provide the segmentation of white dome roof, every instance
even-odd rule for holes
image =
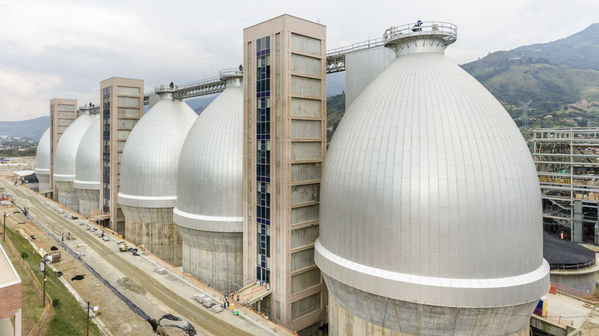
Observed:
[[[100,132],[101,120],[97,114],[94,120],[84,135],[79,145],[76,158],[76,174],[74,182],[74,187],[78,189],[83,189],[100,190],[100,182],[101,164],[100,160],[101,150]]]
[[[179,225],[198,230],[222,232],[242,232],[243,148],[243,92],[238,79],[229,80],[226,88],[200,115],[191,129],[184,143],[179,163],[177,190],[178,195],[173,219]]]
[[[49,175],[50,161],[50,133],[48,128],[43,134],[40,139],[38,143],[36,152],[35,171],[36,174]]]
[[[118,195],[118,200],[121,205],[154,208],[174,207],[177,193],[176,188],[177,184],[176,176],[181,148],[187,134],[197,117],[196,113],[185,103],[179,100],[172,100],[169,95],[165,95],[139,120],[129,136],[123,151],[120,170],[120,189]]]
[[[88,114],[83,114],[76,119],[64,132],[58,142],[55,155],[54,180],[61,182],[72,182],[75,177],[75,164],[77,152],[80,143],[83,136],[96,117]]]
[[[542,213],[539,183],[531,155],[521,134],[509,115],[493,95],[471,76],[445,56],[442,39],[414,39],[397,46],[398,56],[362,93],[347,110],[328,149],[322,177],[320,238],[316,243],[316,262],[324,273],[345,284],[367,292],[394,299],[435,305],[477,307],[509,305],[534,301],[548,289],[548,266],[542,255]]]

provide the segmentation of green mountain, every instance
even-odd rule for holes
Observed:
[[[327,97],[327,141],[330,141],[333,134],[342,118],[345,111],[345,91],[340,94],[336,95]]]
[[[478,80],[498,98],[519,126],[526,137],[530,136],[530,129],[544,127],[560,127],[599,126],[599,23],[595,23],[580,32],[556,41],[523,46],[507,51],[497,51],[477,60],[461,66]],[[327,97],[328,130],[327,135],[329,140],[343,115],[345,108],[344,104],[345,94]]]
[[[26,138],[33,140],[38,141],[42,135],[49,126],[49,117],[46,116],[33,119],[20,121],[0,121],[0,135],[16,137],[16,136]]]
[[[599,24],[595,23],[584,30],[565,38],[553,42],[523,46],[512,50],[494,52],[479,60],[461,66],[476,78],[492,92],[504,105],[508,111],[527,135],[530,128],[547,127],[599,126]]]

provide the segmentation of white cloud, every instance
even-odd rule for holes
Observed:
[[[41,92],[46,92],[63,80],[57,75],[51,75],[27,72],[19,69],[11,68],[4,68],[0,67],[0,119],[5,120],[20,120],[43,115],[35,112],[40,111],[45,111],[49,109],[49,101],[38,94]]]
[[[510,49],[520,45],[554,40],[581,30],[598,19],[595,15],[599,10],[599,2],[592,0],[516,0],[488,1],[472,0],[450,1],[445,0],[411,1],[372,0],[367,2],[354,0],[338,1],[305,0],[301,2],[273,0],[251,1],[187,1],[109,0],[105,1],[33,0],[24,1],[0,0],[0,71],[12,70],[1,76],[13,76],[11,80],[27,80],[41,85],[23,84],[33,90],[30,94],[0,91],[0,102],[11,102],[0,109],[0,120],[24,119],[48,114],[48,101],[53,97],[77,98],[81,104],[91,101],[97,102],[99,81],[112,76],[118,76],[145,79],[147,89],[159,83],[191,81],[216,74],[221,68],[236,67],[241,61],[242,29],[280,14],[287,13],[325,24],[327,28],[327,46],[332,48],[380,36],[388,26],[412,22],[418,19],[450,21],[459,26],[459,40],[447,50],[447,55],[458,63],[474,60],[496,50]],[[16,72],[22,77],[13,77]]]

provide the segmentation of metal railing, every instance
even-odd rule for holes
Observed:
[[[383,35],[384,43],[387,44],[397,39],[415,36],[424,36],[437,35],[445,40],[447,44],[453,43],[457,38],[457,26],[454,24],[446,22],[434,21],[428,22],[414,23],[398,26],[394,26],[387,29]]]
[[[220,80],[225,81],[228,79],[233,78],[242,78],[243,76],[243,72],[242,70],[231,68],[233,69],[226,69],[219,71],[219,76]]]
[[[445,44],[452,44],[457,38],[457,26],[451,23],[438,21],[429,21],[431,22],[412,23],[388,28],[381,37],[355,43],[345,46],[331,49],[327,51],[326,62],[326,71],[328,74],[345,71],[345,55],[355,52],[384,46],[397,39],[414,36],[437,36],[445,40]],[[173,92],[173,98],[184,99],[221,92],[225,86],[223,82],[226,78],[242,76],[242,71],[234,69],[227,69],[219,72],[219,76],[209,77],[202,80],[174,86],[173,89],[165,85],[156,86],[154,92],[146,93],[144,97],[144,104],[149,104],[149,95],[157,92]]]
[[[383,37],[371,39],[364,41],[345,46],[327,50],[327,57],[334,57],[339,55],[343,55],[354,52],[371,48],[379,47],[384,45],[385,41]]]

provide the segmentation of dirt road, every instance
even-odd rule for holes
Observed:
[[[147,294],[161,307],[167,307],[179,316],[185,318],[204,329],[205,332],[216,335],[256,335],[255,327],[241,320],[235,325],[227,323],[213,313],[193,303],[186,297],[182,297],[176,290],[168,288],[148,274],[148,272],[139,268],[133,263],[124,259],[114,248],[110,248],[102,241],[92,236],[81,227],[45,206],[31,191],[22,190],[13,186],[5,180],[1,179],[3,186],[14,195],[29,201],[29,211],[35,219],[59,237],[65,232],[70,232],[113,267],[121,273],[132,282],[140,285]],[[229,312],[224,312],[220,314],[229,314]],[[252,333],[245,331],[252,329]],[[133,301],[139,298],[133,297]],[[147,306],[146,303],[139,306]],[[156,319],[160,316],[152,316]]]

